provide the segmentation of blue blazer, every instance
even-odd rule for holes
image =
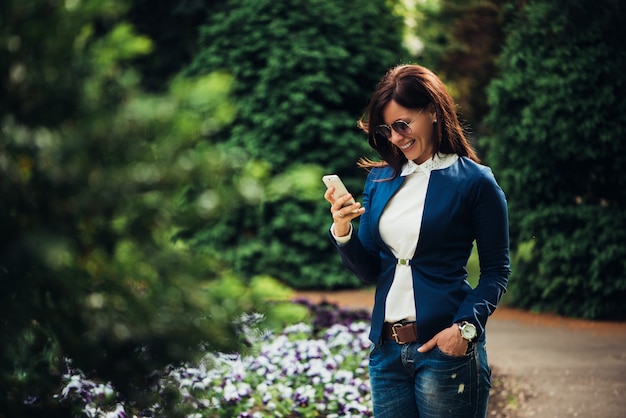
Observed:
[[[426,195],[420,235],[416,251],[410,263],[412,271],[419,343],[424,343],[440,331],[454,323],[466,320],[476,325],[480,341],[485,339],[484,331],[488,316],[493,312],[505,291],[510,271],[508,218],[506,198],[489,168],[462,156],[451,167],[431,172]],[[397,260],[382,239],[378,228],[379,220],[386,205],[406,178],[399,176],[391,181],[384,181],[394,174],[390,167],[374,168],[367,177],[362,204],[366,210],[360,219],[358,232],[345,244],[337,244],[332,237],[344,265],[364,283],[377,283],[369,338],[374,343],[380,342],[387,295],[393,281]],[[471,253],[474,240],[477,244],[480,264],[480,279],[477,287],[473,290],[467,281],[466,265]]]

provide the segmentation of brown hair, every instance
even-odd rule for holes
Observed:
[[[358,126],[366,133],[370,146],[379,154],[383,161],[377,162],[364,158],[360,159],[358,165],[364,168],[369,168],[387,165],[391,166],[394,171],[393,179],[400,173],[401,168],[407,160],[403,153],[386,138],[377,135],[374,129],[369,129],[370,126],[377,126],[384,123],[382,114],[385,107],[392,100],[404,107],[411,109],[423,109],[429,107],[430,111],[436,111],[436,123],[433,130],[434,153],[455,154],[467,157],[476,162],[480,161],[467,139],[456,113],[456,105],[442,81],[431,71],[424,67],[417,65],[402,65],[393,68],[386,73],[378,84],[363,115],[358,122]]]

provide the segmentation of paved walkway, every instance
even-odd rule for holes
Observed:
[[[500,307],[487,324],[487,343],[490,364],[511,378],[524,398],[515,414],[519,417],[564,418],[574,417],[589,418],[626,418],[626,322],[615,323],[575,320],[544,314],[536,314]],[[373,292],[368,290],[332,292],[304,292],[297,294],[316,302],[324,300],[345,307],[372,309]]]
[[[546,417],[555,418],[576,417],[621,418],[626,417],[626,323],[614,323],[573,320],[542,314],[533,314],[503,308],[496,311],[487,326],[487,341],[490,362],[501,371],[515,377],[519,384],[523,385],[529,396],[522,404],[518,416],[523,417]]]

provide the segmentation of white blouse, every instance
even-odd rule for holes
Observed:
[[[425,199],[431,171],[447,168],[456,162],[459,157],[455,154],[437,154],[432,158],[419,165],[410,160],[402,167],[401,176],[407,177],[397,192],[386,205],[379,222],[379,229],[381,237],[397,259],[412,259],[418,244]],[[386,299],[385,322],[396,322],[404,319],[415,320],[416,316],[414,297],[413,281],[410,264],[398,264],[396,266],[394,279]],[[352,228],[348,235],[343,237],[334,237],[339,244],[345,243],[350,240],[352,233]],[[330,228],[334,235],[334,226]]]

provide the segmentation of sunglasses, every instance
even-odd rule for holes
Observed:
[[[375,133],[383,136],[388,139],[392,137],[392,129],[400,134],[404,136],[409,136],[412,132],[410,126],[424,109],[421,109],[410,122],[406,122],[401,120],[398,120],[389,125],[385,124],[378,125],[375,129]]]

